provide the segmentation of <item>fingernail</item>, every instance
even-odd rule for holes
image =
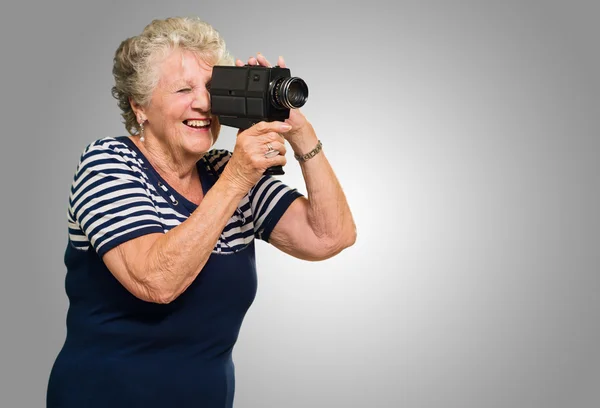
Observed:
[[[284,131],[288,131],[292,129],[292,126],[288,124],[285,123],[281,125],[281,129]]]

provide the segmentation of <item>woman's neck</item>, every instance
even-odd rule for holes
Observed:
[[[164,148],[153,141],[146,139],[146,141],[141,143],[138,137],[132,137],[133,142],[149,161],[152,166],[160,175],[164,179],[174,188],[184,194],[197,184],[199,178],[196,164],[200,157],[187,156],[173,152]]]

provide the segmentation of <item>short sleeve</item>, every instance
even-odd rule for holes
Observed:
[[[271,233],[274,228],[287,209],[294,200],[303,195],[295,189],[288,186],[280,180],[268,175],[262,177],[256,185],[250,190],[249,195],[254,221],[254,233],[257,238],[268,242]]]
[[[91,245],[101,257],[109,250],[124,242],[149,233],[162,233],[164,230],[155,206],[152,200],[141,170],[136,165],[135,154],[122,142],[110,142],[105,140],[96,142],[87,147],[80,158],[71,188],[69,200],[69,232],[72,245],[79,249],[86,249]]]

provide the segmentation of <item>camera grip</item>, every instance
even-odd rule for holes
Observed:
[[[284,169],[283,171],[283,166],[279,165],[278,166],[274,166],[267,168],[265,172],[264,171],[264,175],[281,175],[285,174]]]

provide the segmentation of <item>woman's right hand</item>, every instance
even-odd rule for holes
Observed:
[[[239,131],[236,139],[236,143],[230,159],[223,172],[222,176],[237,190],[241,193],[245,194],[260,180],[267,168],[274,166],[282,166],[286,164],[285,152],[286,154],[285,139],[281,134],[289,131],[293,128],[289,124],[277,121],[271,122],[262,121],[243,131]],[[275,150],[279,151],[280,154],[270,158],[264,156],[269,149],[268,143]]]

